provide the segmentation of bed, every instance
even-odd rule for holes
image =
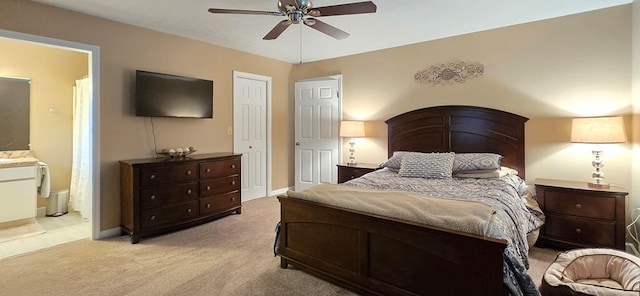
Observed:
[[[276,249],[284,269],[289,265],[364,295],[538,295],[537,288],[526,272],[528,247],[515,247],[511,236],[487,236],[487,227],[493,229],[495,224],[487,223],[483,232],[468,231],[464,228],[453,229],[439,224],[432,224],[369,210],[345,207],[340,203],[349,200],[346,192],[328,189],[329,195],[336,195],[338,203],[327,203],[313,198],[314,193],[307,193],[310,199],[296,198],[291,194],[278,196],[281,206],[281,219]],[[501,165],[518,171],[520,181],[524,179],[524,125],[528,118],[495,109],[467,106],[438,106],[411,111],[386,120],[388,127],[388,156],[392,159],[396,151],[468,153],[492,153],[502,155]],[[356,187],[366,175],[342,185],[341,190]],[[385,180],[389,167],[376,172]],[[469,208],[478,209],[479,216],[486,214],[480,205]],[[398,198],[406,193],[391,191],[386,194],[397,192]],[[376,195],[372,191],[363,195]]]

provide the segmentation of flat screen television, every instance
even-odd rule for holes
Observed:
[[[136,116],[155,117],[213,118],[213,81],[188,77],[137,70],[135,86],[136,90],[135,96],[136,110]]]

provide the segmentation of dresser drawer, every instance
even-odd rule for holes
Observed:
[[[240,180],[238,175],[230,177],[200,181],[200,197],[216,195],[235,191],[239,191],[240,187]]]
[[[194,199],[198,197],[198,182],[191,182],[189,183],[179,184],[168,186],[163,186],[147,188],[140,191],[140,199],[142,209],[166,205],[172,203],[185,201]]]
[[[153,168],[146,168],[140,169],[140,186],[146,186],[176,182],[193,180],[197,180],[198,178],[197,164],[188,164],[184,165],[180,165],[163,167]]]
[[[615,236],[616,232],[615,230],[616,224],[613,222],[599,221],[547,214],[545,224],[545,235],[552,238],[588,245],[597,245],[615,247]]]
[[[235,175],[240,173],[240,158],[235,158],[233,159],[210,162],[204,162],[200,164],[200,175],[201,179],[213,178],[217,178]]]
[[[141,211],[140,222],[141,227],[145,228],[182,221],[190,220],[198,216],[198,201],[194,199],[194,201],[149,209]]]
[[[546,212],[551,212],[581,217],[611,220],[615,220],[616,216],[616,201],[614,198],[602,197],[595,194],[587,195],[583,193],[581,194],[575,194],[568,192],[561,192],[549,190],[545,192],[545,208]]]
[[[201,215],[205,215],[212,214],[218,212],[222,212],[231,208],[241,206],[241,199],[239,191],[230,193],[211,197],[209,197],[200,199],[200,211]]]

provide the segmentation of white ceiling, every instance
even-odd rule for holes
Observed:
[[[285,17],[262,15],[212,14],[206,10],[213,8],[277,11],[277,0],[70,0],[31,0],[38,2],[141,27],[204,41],[213,44],[292,63],[315,61],[427,41],[436,39],[600,9],[629,3],[633,0],[372,0],[377,6],[377,12],[373,14],[322,17],[321,20],[351,34],[347,39],[337,40],[303,25],[291,25],[278,39],[267,41],[261,38]],[[365,1],[361,0],[313,0],[314,7]]]

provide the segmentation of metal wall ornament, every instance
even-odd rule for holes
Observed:
[[[446,85],[453,84],[453,82],[459,83],[463,83],[467,80],[478,76],[484,74],[485,69],[483,65],[479,63],[467,62],[469,63],[461,62],[454,62],[447,64],[441,64],[433,65],[427,69],[420,71],[415,74],[415,81],[419,83],[431,84],[432,85]]]

